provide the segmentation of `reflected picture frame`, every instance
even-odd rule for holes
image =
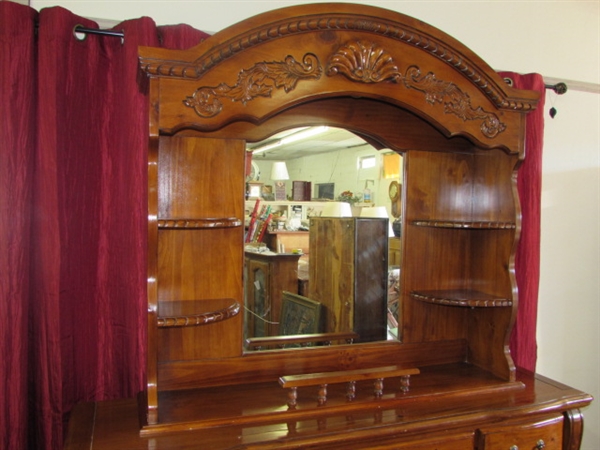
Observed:
[[[279,331],[280,335],[296,335],[321,333],[323,328],[322,305],[321,303],[298,294],[295,294],[287,291],[283,291],[282,296],[282,305]]]

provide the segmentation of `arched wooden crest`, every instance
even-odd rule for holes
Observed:
[[[360,96],[378,99],[404,107],[432,123],[447,135],[464,135],[485,147],[504,147],[516,152],[512,138],[519,133],[520,114],[534,108],[537,100],[536,93],[513,90],[484,62],[467,48],[443,32],[401,14],[367,6],[339,4],[286,8],[257,16],[216,34],[189,51],[163,51],[158,54],[157,49],[141,49],[141,66],[151,77],[165,78],[160,89],[161,98],[173,99],[166,115],[159,111],[158,124],[161,133],[172,134],[182,129],[215,130],[235,121],[261,122],[267,117],[298,104],[318,98],[338,96]],[[173,121],[173,108],[177,109],[177,121]]]

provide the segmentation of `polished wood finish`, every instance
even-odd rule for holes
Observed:
[[[150,78],[150,134],[148,160],[148,340],[147,387],[140,397],[141,432],[133,417],[132,402],[108,402],[95,406],[95,427],[89,429],[89,406],[72,418],[93,440],[93,448],[198,448],[305,448],[371,448],[452,449],[509,447],[514,444],[537,445],[536,439],[571,450],[578,448],[583,427],[579,410],[592,400],[588,395],[529,374],[517,375],[508,346],[518,302],[513,261],[520,228],[520,213],[514,180],[524,155],[525,114],[536,106],[538,94],[509,87],[482,59],[443,32],[402,14],[362,5],[333,3],[292,7],[263,14],[215,34],[189,51],[140,48],[140,66]],[[281,350],[244,352],[242,314],[234,314],[235,304],[243,305],[245,146],[292,127],[322,125],[347,128],[377,147],[404,153],[399,330],[400,340]],[[318,407],[298,394],[296,409],[287,411],[277,381],[282,375],[364,370],[390,365],[419,368],[409,393],[384,394],[378,399],[360,397],[350,403],[330,395],[326,406]],[[83,438],[74,431],[67,446],[76,446]],[[360,323],[370,311],[353,311]],[[367,235],[360,243],[366,247],[377,237]],[[215,312],[221,320],[203,322]],[[503,433],[514,424],[516,433]],[[163,314],[169,307],[177,314]]]
[[[498,449],[503,447],[515,450],[519,448],[538,450],[563,450],[562,430],[564,426],[564,417],[560,414],[553,414],[534,422],[522,420],[518,421],[506,422],[499,426],[492,426],[480,429],[477,434],[477,441],[478,449]]]
[[[424,449],[457,450],[480,449],[507,450],[513,445],[533,450],[541,438],[550,449],[573,450],[579,448],[580,434],[567,432],[581,427],[582,419],[579,409],[589,403],[590,397],[576,390],[530,373],[518,373],[515,384],[503,382],[505,389],[496,391],[490,387],[499,381],[465,366],[448,365],[423,369],[421,374],[411,377],[411,390],[407,393],[399,392],[398,385],[389,380],[382,399],[378,402],[370,401],[368,409],[358,408],[365,397],[373,396],[371,388],[359,386],[354,402],[346,402],[344,385],[329,387],[330,394],[326,406],[314,408],[315,396],[300,391],[296,411],[288,412],[285,397],[276,381],[244,391],[238,386],[231,387],[228,396],[225,390],[204,390],[199,393],[173,394],[173,398],[161,398],[165,403],[178,405],[170,410],[175,414],[164,427],[148,428],[140,435],[135,399],[80,404],[73,412],[64,450],[111,450],[118,448],[137,450],[152,448],[156,450],[193,448],[214,449],[349,449]],[[272,411],[270,418],[255,419],[260,412]],[[448,388],[443,391],[438,390],[443,383]],[[223,395],[227,395],[228,402],[223,402]],[[210,410],[212,420],[206,419]]]

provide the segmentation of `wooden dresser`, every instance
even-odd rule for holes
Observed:
[[[574,450],[579,448],[582,430],[582,419],[579,408],[590,402],[590,397],[576,390],[531,373],[517,372],[518,389],[494,390],[489,376],[464,376],[468,369],[458,366],[445,366],[443,370],[433,367],[422,372],[423,380],[414,377],[409,395],[401,396],[392,394],[384,397],[379,405],[372,403],[365,409],[351,409],[338,403],[299,417],[291,417],[282,411],[279,418],[260,425],[246,420],[221,420],[219,426],[194,426],[184,420],[168,432],[140,433],[136,399],[128,399],[77,405],[72,415],[65,450],[112,450],[120,448],[131,450],[161,450],[201,448],[207,450],[234,449],[273,450],[296,449],[334,449],[479,450],[541,449],[550,450]],[[234,399],[239,390],[233,387],[226,403],[205,392],[182,396],[181,405],[197,401],[199,410],[208,402],[213,410],[213,417],[232,417],[231,407],[242,415],[256,411],[252,396]],[[177,419],[191,419],[189,407],[181,407]],[[256,395],[273,395],[273,391],[259,385]],[[281,391],[278,398],[263,399],[274,404],[284,402]],[[440,392],[433,383],[447,383],[445,392]]]
[[[73,413],[66,449],[150,448],[257,449],[556,449],[579,449],[583,427],[582,409],[592,401],[589,395],[539,376],[516,370],[508,346],[518,302],[513,260],[521,223],[515,180],[524,152],[525,115],[537,105],[538,93],[510,88],[480,57],[443,32],[402,14],[358,4],[324,3],[285,8],[251,18],[218,33],[188,51],[140,48],[140,65],[150,79],[150,140],[148,158],[148,304],[147,385],[139,398],[80,405]],[[340,126],[362,137],[377,149],[390,149],[403,154],[401,260],[397,340],[250,352],[243,345],[245,143],[262,141],[285,129],[317,125]]]

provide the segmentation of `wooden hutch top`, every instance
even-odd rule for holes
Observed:
[[[138,446],[150,438],[160,448],[173,448],[201,438],[211,448],[347,448],[350,439],[360,448],[395,448],[492,449],[518,444],[528,448],[578,448],[583,427],[579,409],[592,401],[588,395],[515,369],[508,346],[518,300],[513,260],[520,227],[520,211],[514,180],[524,154],[525,116],[536,107],[538,93],[513,89],[478,56],[455,39],[419,20],[388,10],[355,4],[325,3],[284,8],[253,17],[224,30],[186,51],[140,48],[140,65],[150,79],[148,330],[147,388],[139,400],[142,423]],[[245,142],[256,142],[292,127],[326,125],[344,128],[364,138],[377,149],[388,148],[404,155],[399,340],[368,342],[281,350],[251,351],[243,345]],[[336,385],[356,380],[356,395],[351,388],[339,394]],[[375,379],[375,391],[363,387]],[[130,406],[117,405],[115,410],[130,411]]]

